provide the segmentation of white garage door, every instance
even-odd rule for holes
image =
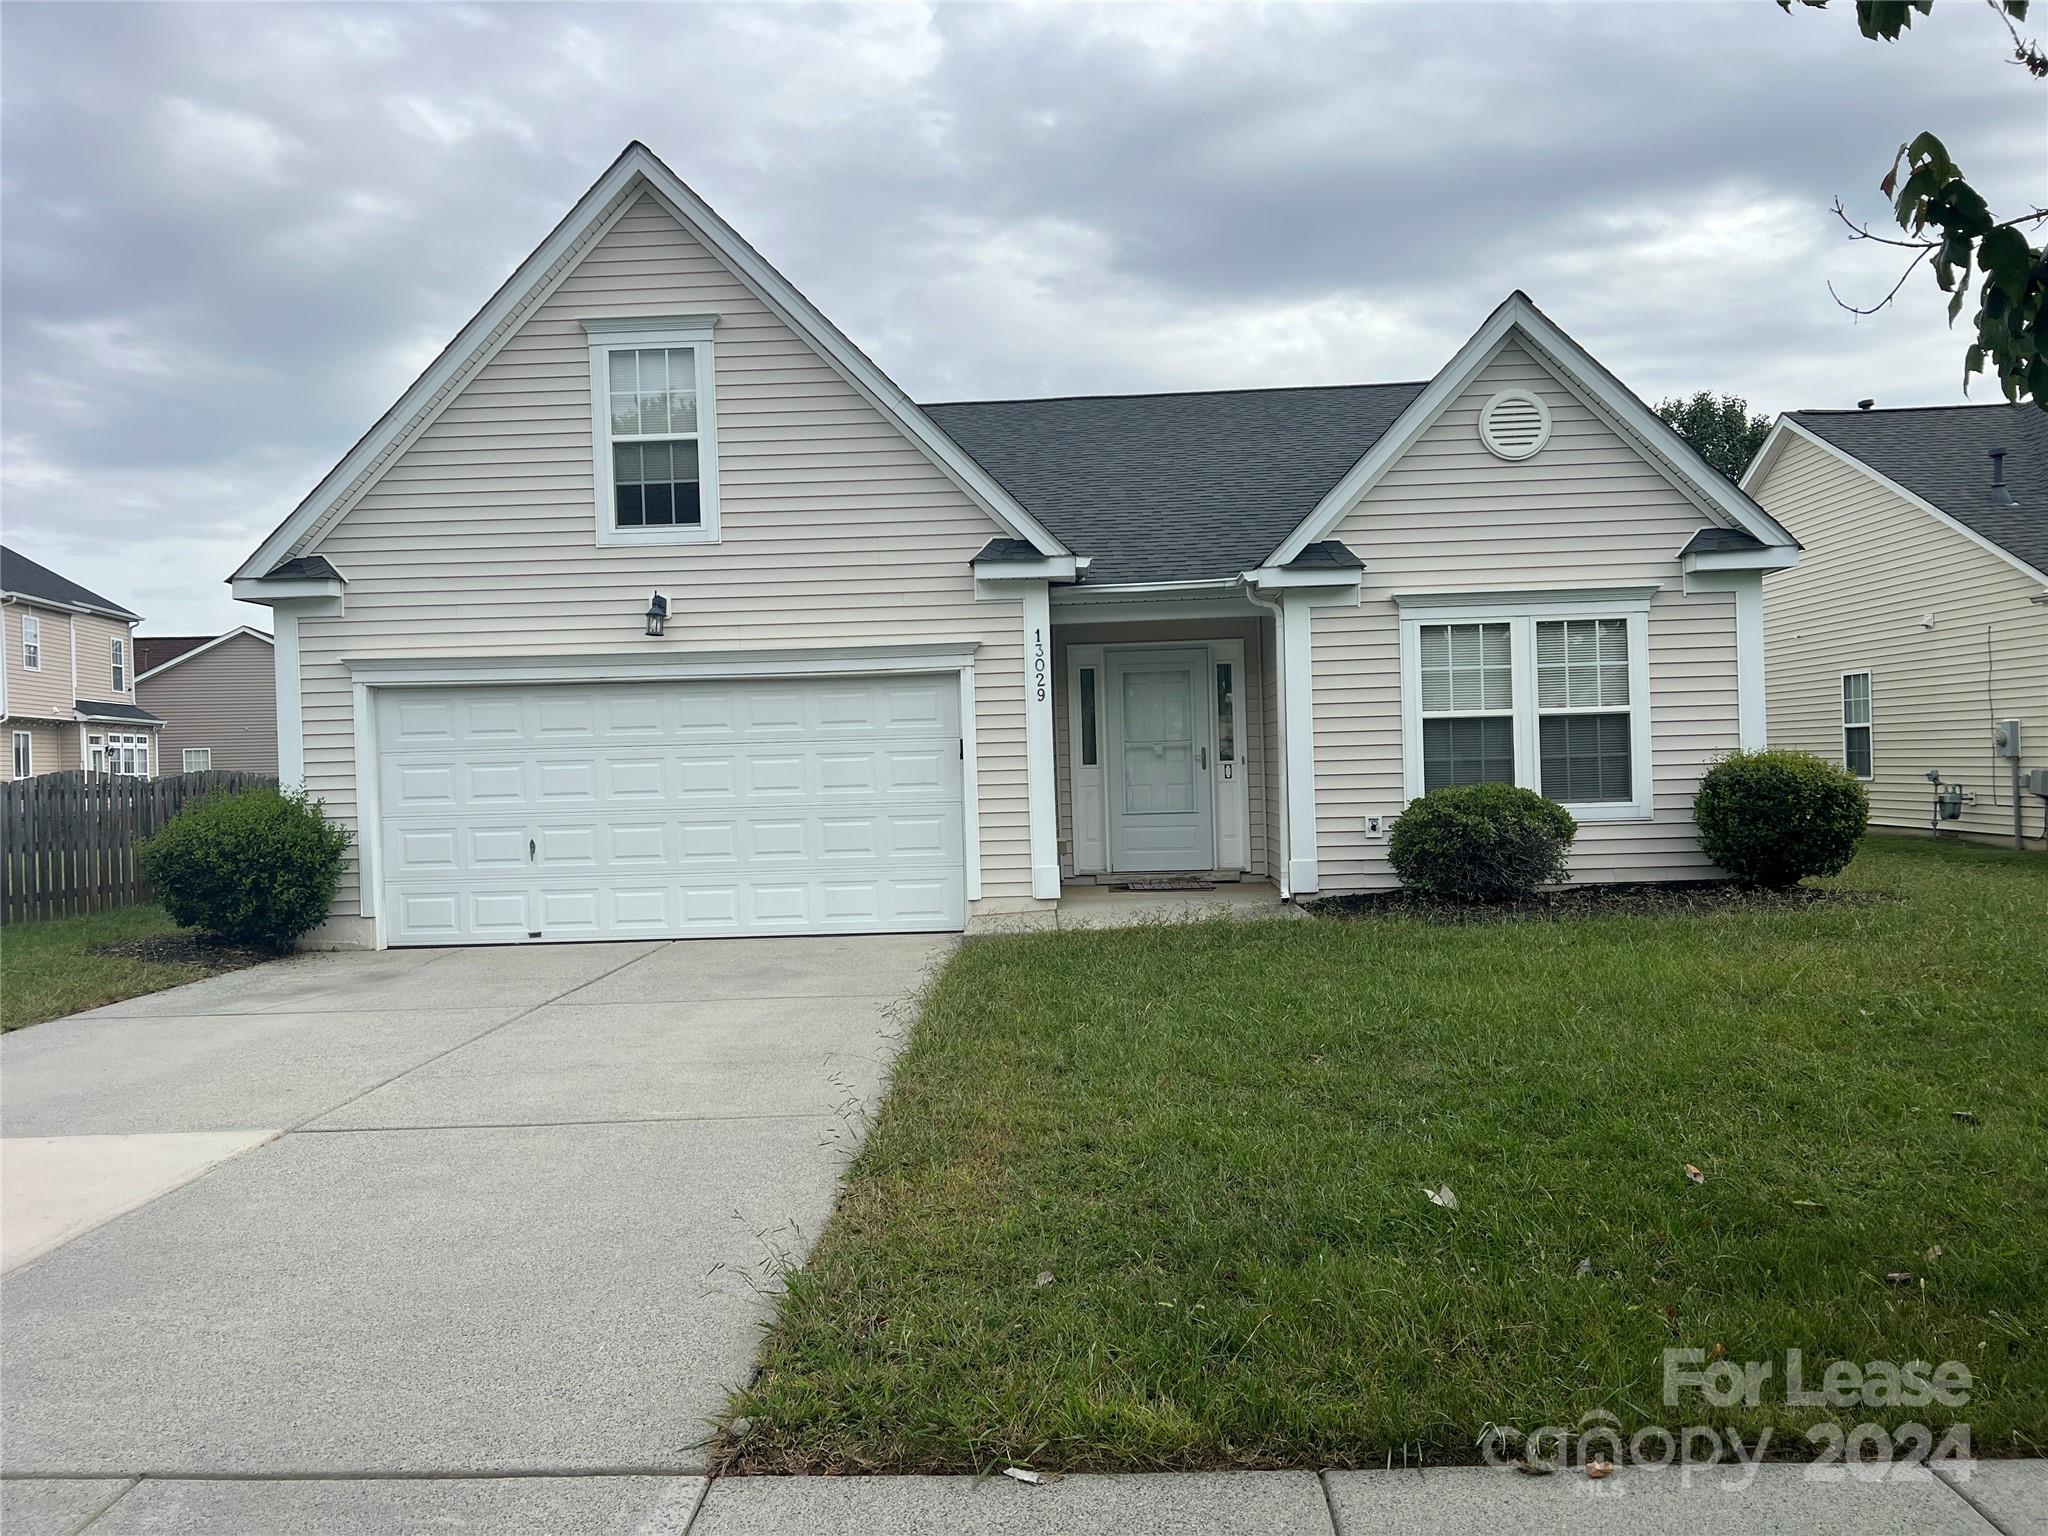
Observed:
[[[958,930],[965,925],[965,877],[958,679],[942,677],[378,690],[381,899],[387,942],[400,945],[801,933]]]

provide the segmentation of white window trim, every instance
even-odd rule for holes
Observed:
[[[42,671],[42,647],[40,621],[38,616],[24,612],[21,616],[21,648],[22,664],[25,671],[38,672]]]
[[[211,771],[212,765],[210,747],[181,749],[181,772],[187,773]],[[195,768],[191,761],[195,754],[204,756],[206,761]]]
[[[108,773],[120,777],[131,777],[147,780],[155,776],[153,768],[154,745],[148,732],[110,732],[105,735],[104,747]],[[140,771],[131,773],[118,766],[121,760],[119,754],[124,751],[134,753]]]
[[[720,541],[714,327],[715,317],[677,317],[672,319],[627,321],[592,319],[582,322],[588,335],[591,384],[596,542],[601,546],[716,544]],[[695,527],[616,528],[608,391],[610,352],[660,347],[691,347],[696,362],[697,438],[701,522]]]
[[[111,676],[113,691],[117,694],[127,691],[127,671],[124,639],[113,637],[110,641]]]
[[[33,737],[31,731],[15,729],[12,733],[11,746],[11,768],[13,776],[17,781],[33,777]]]
[[[1872,674],[1869,668],[1859,668],[1842,672],[1838,681],[1837,700],[1841,716],[1842,763],[1845,770],[1860,781],[1866,783],[1874,781],[1875,772],[1874,723],[1874,690]],[[1849,677],[1864,677],[1867,714],[1866,722],[1854,726],[1848,721],[1846,709],[1847,701],[1846,685]],[[1852,729],[1864,729],[1868,735],[1871,773],[1859,774],[1849,765],[1848,732]]]
[[[1617,802],[1562,803],[1579,822],[1641,822],[1654,817],[1651,700],[1648,668],[1649,594],[1638,589],[1603,597],[1592,593],[1503,594],[1497,603],[1460,599],[1401,603],[1401,639],[1404,799],[1410,802],[1423,794],[1420,629],[1427,624],[1508,623],[1513,666],[1516,784],[1542,794],[1535,636],[1536,622],[1578,619],[1623,618],[1628,619],[1630,713],[1631,799]]]

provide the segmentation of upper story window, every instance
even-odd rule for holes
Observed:
[[[22,665],[26,670],[37,671],[41,669],[40,621],[34,614],[23,613],[21,620],[21,645]]]
[[[714,382],[710,320],[699,317],[679,320],[586,320],[592,370],[597,537],[599,544],[710,543],[718,540]]]
[[[1647,686],[1648,598],[1601,594],[1574,600],[1563,594],[1527,596],[1526,607],[1491,607],[1486,599],[1438,599],[1444,611],[1403,604],[1405,785],[1410,798],[1443,786],[1493,782],[1518,784],[1565,805],[1581,820],[1642,819],[1652,814]]]
[[[126,666],[125,641],[115,637],[111,642],[111,673],[113,690],[117,694],[126,690]]]

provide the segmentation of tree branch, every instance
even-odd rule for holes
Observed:
[[[1888,305],[1895,299],[1917,267],[1929,258],[1935,247],[1929,246],[1913,258],[1889,292],[1875,304],[1867,307],[1859,307],[1846,302],[1836,291],[1831,280],[1827,284],[1828,291],[1838,306],[1855,315],[1864,316],[1876,313]],[[1883,242],[1890,244],[1899,244],[1902,242]]]
[[[2014,44],[2013,61],[2037,78],[2048,78],[2048,55],[2044,55],[2038,43],[2022,38],[2010,14],[1999,0],[1986,0],[1987,4],[2004,24]]]

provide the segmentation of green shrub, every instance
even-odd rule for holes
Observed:
[[[1787,889],[1805,877],[1837,874],[1849,863],[1868,823],[1868,798],[1863,784],[1841,767],[1807,752],[1773,749],[1729,754],[1703,776],[1693,813],[1705,854],[1744,883],[1769,889]]]
[[[352,834],[328,821],[319,803],[269,788],[208,795],[185,807],[140,848],[141,867],[164,908],[180,926],[197,927],[234,942],[283,950],[324,920],[334,896]]]
[[[1389,862],[1404,884],[1437,898],[1462,901],[1510,900],[1526,896],[1540,885],[1568,878],[1566,856],[1578,825],[1562,806],[1534,792],[1508,784],[1488,783],[1439,788],[1412,802],[1395,822],[1389,844]]]

